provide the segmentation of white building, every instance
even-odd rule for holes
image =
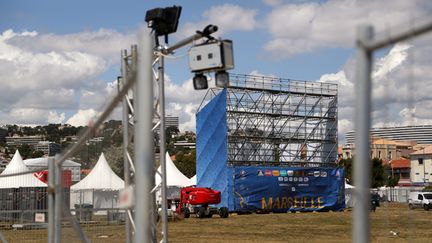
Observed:
[[[35,150],[41,151],[47,156],[53,156],[61,151],[61,146],[60,144],[48,141],[41,141],[35,146]]]
[[[412,183],[417,184],[425,184],[427,185],[432,179],[431,174],[432,176],[432,146],[428,146],[423,149],[417,151],[410,154],[411,162],[411,169],[410,176]]]
[[[370,133],[371,137],[378,137],[395,141],[403,140],[404,141],[415,141],[419,144],[432,144],[432,125],[419,125],[417,126],[411,126],[389,127],[375,128],[371,128]],[[351,143],[352,145],[355,141],[355,130],[346,133],[346,143]]]
[[[176,127],[178,130],[179,126],[179,117],[177,116],[171,116],[169,115],[165,117],[165,127],[167,128],[171,126]]]

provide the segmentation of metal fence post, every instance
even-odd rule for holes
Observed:
[[[48,242],[50,243],[54,243],[54,236],[55,226],[54,228],[55,222],[54,223],[55,214],[54,208],[55,196],[55,171],[54,173],[55,167],[55,162],[54,157],[49,157],[48,160],[48,186],[47,190],[48,196]]]
[[[124,166],[124,180],[125,188],[128,188],[130,185],[130,170],[129,163],[127,155],[128,143],[129,133],[128,135],[129,119],[129,110],[127,102],[128,97],[124,95],[123,102],[123,114],[122,118],[123,128],[123,152],[124,162],[123,160]],[[127,79],[127,51],[122,49],[121,54],[121,72],[122,78],[121,80],[123,85]],[[125,223],[125,243],[129,243],[132,241],[131,232],[131,223],[129,218],[126,212]],[[125,209],[128,210],[130,209]]]
[[[160,131],[160,157],[161,173],[162,185],[161,189],[162,203],[162,224],[163,242],[168,243],[168,226],[167,203],[167,194],[166,190],[167,186],[166,177],[166,140],[165,117],[165,107],[164,72],[164,57],[160,55],[158,68],[159,74],[158,73],[159,81],[159,97],[160,127],[159,125]]]
[[[353,242],[360,243],[365,243],[370,241],[370,224],[369,220],[370,200],[370,178],[371,170],[370,147],[369,132],[370,128],[371,92],[371,76],[372,56],[371,51],[366,48],[364,44],[372,40],[373,36],[373,28],[370,26],[360,26],[357,31],[357,47],[356,90],[356,103],[355,122],[356,138],[355,142],[356,154],[354,160],[354,180],[357,199],[354,209],[353,226]]]
[[[140,35],[138,49],[137,81],[136,86],[137,94],[134,98],[134,105],[136,105],[135,114],[136,117],[134,137],[135,161],[135,218],[136,227],[135,236],[135,242],[153,242],[153,236],[152,230],[153,224],[153,206],[154,202],[150,194],[151,186],[154,182],[154,158],[152,125],[153,109],[153,75],[152,70],[154,39],[149,30],[143,29]]]
[[[55,229],[54,240],[56,243],[61,242],[61,223],[62,217],[63,195],[62,174],[61,168],[62,166],[61,164],[55,163],[54,169],[55,179],[55,196],[54,209],[55,213],[54,220],[55,224],[54,227]],[[58,157],[58,156],[54,157],[57,161]]]

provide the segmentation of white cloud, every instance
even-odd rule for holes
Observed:
[[[381,79],[386,77],[386,75],[399,66],[407,59],[407,55],[408,55],[407,51],[411,46],[405,43],[400,43],[396,45],[395,45],[386,56],[376,61],[376,68],[377,68],[372,75],[374,79]]]
[[[375,60],[375,64],[372,73],[372,127],[413,125],[432,124],[432,100],[429,98],[432,91],[429,78],[423,78],[432,76],[432,71],[428,66],[432,62],[431,57],[427,54],[432,51],[432,47],[415,42],[409,45],[404,43],[397,44],[384,56]],[[319,81],[324,82],[334,82],[339,84],[338,98],[339,110],[339,132],[340,142],[344,141],[344,137],[346,132],[354,129],[355,105],[355,88],[353,71],[355,63],[350,59],[343,69],[335,73],[322,75]]]
[[[321,3],[293,3],[282,5],[277,5],[268,15],[266,21],[266,25],[272,37],[270,41],[265,45],[265,49],[273,53],[275,57],[283,58],[302,53],[315,51],[320,48],[335,47],[353,47],[355,40],[355,34],[356,26],[368,23],[374,25],[377,31],[385,31],[390,34],[394,28],[399,28],[399,25],[412,22],[412,16],[420,17],[429,15],[428,10],[425,6],[430,5],[430,2],[426,0],[415,0],[411,1],[397,0],[391,2],[367,0],[362,1],[346,0],[331,0]]]
[[[76,110],[99,110],[116,88],[115,84],[98,79],[102,74],[112,67],[112,63],[118,63],[120,51],[134,42],[133,35],[129,34],[124,34],[111,30],[102,29],[94,31],[86,31],[72,34],[60,35],[50,33],[42,34],[35,31],[15,32],[10,29],[0,33],[0,78],[2,86],[0,98],[0,118],[3,122],[21,124],[43,124],[49,122],[58,122],[66,120],[66,116],[77,112],[76,116],[70,121],[79,121],[78,117],[83,116],[83,112]]]
[[[65,118],[65,114],[64,112],[60,114],[58,114],[58,113],[54,111],[50,111],[48,115],[48,117],[47,122],[50,123],[58,124],[60,123],[64,123]]]
[[[269,6],[273,6],[273,7],[281,5],[283,2],[282,0],[263,0],[263,3]]]
[[[92,109],[89,109],[85,110],[79,110],[78,112],[68,119],[66,123],[75,126],[86,126],[90,125],[96,120],[98,113],[96,110]]]
[[[236,31],[252,31],[257,27],[257,23],[255,19],[256,14],[256,10],[243,8],[237,5],[227,3],[219,6],[214,6],[207,10],[202,14],[204,20],[194,23],[189,22],[180,27],[177,36],[180,38],[184,38],[194,34],[197,30],[201,30],[208,25],[211,24],[218,26],[217,36],[220,36],[229,32]]]
[[[177,116],[179,117],[180,130],[185,131],[195,131],[195,114],[205,95],[208,90],[195,90],[191,79],[187,80],[180,84],[173,83],[170,77],[166,75],[165,80],[165,86],[166,108],[166,114]],[[214,87],[214,81],[209,80],[209,87]]]
[[[277,76],[273,74],[264,74],[257,70],[254,70],[250,72],[249,75],[257,76],[261,76],[270,77],[277,78]]]
[[[102,58],[110,63],[118,63],[120,55],[120,50],[127,48],[132,44],[136,43],[136,37],[135,33],[122,34],[114,30],[101,28],[93,31],[86,31],[63,35],[59,35],[50,33],[44,34],[39,34],[36,32],[24,32],[20,34],[15,34],[13,38],[9,42],[13,45],[18,46],[26,51],[33,52],[75,52],[84,53]]]
[[[165,81],[165,90],[167,102],[172,103],[182,104],[191,103],[199,103],[202,99],[207,90],[194,90],[193,85],[192,79],[189,79],[179,84],[173,82],[169,76],[166,76]],[[209,87],[215,86],[213,81],[208,78],[208,83]]]
[[[46,109],[48,106],[52,109],[72,109],[77,106],[77,102],[74,102],[73,100],[75,96],[75,91],[72,89],[65,89],[63,88],[53,89],[47,88],[49,89],[31,92],[19,92],[21,96],[16,102],[12,107],[24,107],[42,109]]]
[[[27,108],[15,108],[11,109],[8,115],[9,115],[11,120],[15,120],[24,121],[23,124],[27,124],[30,123],[32,124],[42,122],[46,122],[42,119],[47,116],[47,112],[39,109]]]

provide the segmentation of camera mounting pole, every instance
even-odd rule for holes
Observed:
[[[187,45],[191,43],[196,40],[206,37],[210,39],[214,38],[210,36],[218,30],[218,27],[214,25],[209,25],[205,27],[203,31],[196,31],[196,34],[193,35],[178,42],[163,50],[162,51],[163,54],[170,54],[174,52],[175,50]]]
[[[163,45],[156,44],[155,51],[157,61],[156,62],[157,67],[154,73],[156,74],[156,81],[158,82],[159,90],[159,114],[160,124],[159,122],[160,140],[159,148],[160,154],[161,176],[161,201],[162,213],[161,217],[162,221],[162,242],[168,242],[168,215],[167,211],[168,209],[166,187],[167,189],[166,174],[166,147],[165,114],[165,99],[164,76],[164,55],[172,54],[175,50],[185,46],[191,43],[196,40],[203,38],[203,37],[214,38],[209,35],[217,31],[218,27],[214,25],[207,25],[203,31],[198,31],[193,35],[185,39],[178,42],[170,47],[167,47]]]

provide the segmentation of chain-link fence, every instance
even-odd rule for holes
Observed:
[[[97,241],[97,239],[118,242],[124,240],[124,225],[127,215],[125,210],[119,208],[119,190],[98,190],[94,189],[86,190],[71,190],[68,188],[63,188],[62,199],[64,202],[64,206],[60,221],[62,233],[61,240],[74,242],[79,239],[73,230],[70,222],[67,217],[67,210],[74,217],[88,237]],[[0,189],[0,231],[3,238],[2,241],[11,242],[47,242],[48,232],[48,192],[47,187],[22,187],[20,188],[6,188]],[[9,177],[13,180],[15,177]]]

